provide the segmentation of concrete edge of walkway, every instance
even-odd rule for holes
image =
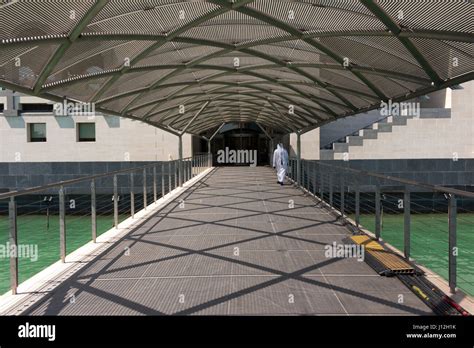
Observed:
[[[424,272],[424,276],[437,287],[447,296],[451,298],[470,313],[474,315],[474,297],[466,293],[460,289],[456,289],[456,293],[453,295],[450,291],[449,283],[439,275],[428,268],[416,262],[416,260],[410,259],[413,264]],[[341,212],[324,201],[308,190],[298,186],[295,181],[287,177],[289,181],[293,183],[298,188],[311,196],[320,203],[324,205],[331,212],[337,217],[341,217],[353,227],[361,231],[362,233],[366,234],[372,238],[376,238],[374,233],[360,226],[357,228],[356,222],[346,215],[342,216]],[[380,244],[391,251],[404,258],[404,253],[394,246],[380,238]]]
[[[87,266],[89,262],[102,253],[158,211],[164,208],[177,197],[181,195],[214,170],[215,168],[211,167],[184,183],[182,187],[178,187],[140,211],[136,212],[134,218],[130,217],[120,223],[117,228],[113,228],[98,236],[95,244],[91,241],[67,255],[64,264],[59,260],[20,284],[17,289],[17,294],[13,295],[10,291],[0,296],[0,315],[15,315],[22,312],[38,300],[59,286],[65,280],[81,269]]]

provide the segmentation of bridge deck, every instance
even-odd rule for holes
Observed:
[[[334,242],[341,243],[350,232],[324,209],[315,207],[315,201],[290,185],[278,186],[274,172],[267,168],[234,167],[217,169],[120,241],[29,309],[23,314],[44,315],[131,315],[138,314],[269,315],[360,315],[368,314],[401,315],[431,314],[431,310],[397,279],[378,276],[368,265],[353,258],[343,259],[325,257],[323,247]],[[290,200],[294,201],[294,208],[289,208]],[[398,303],[401,294],[404,303]]]

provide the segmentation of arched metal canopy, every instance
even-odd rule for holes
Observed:
[[[474,3],[470,0],[359,0],[307,0],[301,1],[267,0],[210,0],[206,1],[142,0],[55,0],[41,1],[19,0],[0,5],[0,86],[57,101],[69,100],[95,103],[98,111],[139,120],[176,133],[185,129],[195,135],[216,128],[224,122],[254,121],[282,132],[305,131],[336,119],[379,107],[382,100],[402,101],[474,79]]]

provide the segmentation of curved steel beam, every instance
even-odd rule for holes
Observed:
[[[431,79],[426,79],[388,70],[366,67],[353,67],[352,70],[385,77],[389,77],[422,85],[431,83]],[[90,80],[92,80],[114,75],[117,71],[106,71],[106,72],[84,75],[70,78],[45,85],[41,92],[47,92],[55,89]],[[221,66],[204,64],[198,64],[192,67],[194,69],[201,69],[223,71],[239,71],[237,72],[253,71],[263,69],[269,69],[280,68],[280,65],[274,64],[255,65],[236,69]],[[170,65],[147,66],[139,67],[133,67],[125,72],[124,74],[141,72],[182,68],[185,64],[172,64]],[[345,71],[346,69],[340,65],[334,64],[297,63],[290,64],[295,68],[316,68],[326,70],[340,70]],[[362,96],[378,100],[378,97],[370,95],[351,89],[336,85],[327,84],[325,88],[358,96]],[[130,95],[130,91],[125,93],[98,100],[98,104],[104,103],[125,96]],[[136,90],[145,92],[148,86]],[[316,85],[315,88],[321,88]]]
[[[201,126],[194,129],[193,132],[198,133],[198,134],[206,131],[206,129],[211,128],[215,128],[215,127],[223,122],[225,123],[238,122],[247,122],[245,121],[251,122],[251,120],[246,120],[241,118],[239,119],[229,119],[221,120],[221,122],[210,122],[207,124]],[[291,130],[288,130],[284,128],[279,127],[275,125],[269,124],[266,122],[260,122],[263,124],[268,127],[276,130],[279,132],[284,134],[291,133]]]
[[[310,95],[292,86],[292,84],[302,84],[310,86],[312,85],[308,83],[294,82],[293,81],[286,83],[272,78],[265,75],[260,74],[249,71],[240,71],[232,69],[222,73],[209,76],[199,81],[198,83],[202,83],[225,76],[232,74],[239,74],[247,75],[259,78],[275,85],[285,87],[290,90],[294,91],[296,94],[317,104],[323,108],[330,115],[334,116],[336,113],[334,112],[324,104],[314,99],[319,97]],[[102,100],[100,103],[105,103],[117,98],[139,93],[143,91],[151,91],[148,87],[129,92],[119,95],[112,98]],[[131,111],[151,104],[147,103],[141,104],[134,107],[129,107],[126,111]],[[191,85],[197,81],[191,81],[183,83]],[[167,85],[161,85],[158,87],[165,87],[173,84],[169,84]],[[337,104],[338,106],[343,107],[348,107],[341,104]],[[170,97],[174,94],[170,94],[169,97]],[[334,104],[336,102],[330,101]],[[372,96],[369,97],[373,98]]]
[[[271,61],[276,64],[288,69],[308,79],[335,96],[337,98],[342,101],[345,106],[352,110],[356,110],[356,107],[345,98],[338,93],[326,88],[330,85],[329,84],[306,72],[296,67],[291,64],[285,63],[278,59],[274,58],[267,54],[262,53],[254,50],[248,49],[241,49],[238,51],[245,53]],[[337,89],[337,86],[333,86],[333,87]]]
[[[247,7],[243,7],[235,10],[246,15],[265,22],[286,32],[292,36],[300,39],[324,53],[342,65],[344,62],[343,58],[324,45],[310,38],[305,38],[303,33],[299,30],[275,18],[255,9]],[[385,94],[358,72],[352,71],[350,66],[346,69],[350,71],[358,78],[367,85],[367,87],[383,100],[387,100],[388,98]],[[217,0],[207,0],[213,2]]]
[[[166,35],[163,39],[159,40],[142,51],[130,61],[130,66],[132,66],[145,57],[150,53],[163,45],[167,42],[172,41],[174,38],[206,21],[230,11],[238,9],[238,8],[254,1],[255,0],[237,0],[229,5],[223,6],[225,1],[216,1],[215,5],[222,6],[196,18]],[[93,102],[97,101],[122,75],[124,71],[128,70],[131,67],[124,67],[115,75],[101,87],[92,99]]]
[[[33,92],[36,96],[39,93],[43,85],[43,84],[67,51],[77,39],[83,30],[89,23],[102,9],[110,0],[96,0],[83,17],[82,17],[71,31],[67,37],[67,41],[61,44],[47,63],[43,68],[38,77],[33,88]]]
[[[433,68],[413,43],[409,38],[398,36],[402,31],[401,27],[379,6],[377,2],[370,0],[359,0],[367,9],[373,13],[375,17],[379,19],[403,45],[410,53],[420,65],[427,75],[431,78],[432,82],[436,85],[440,84],[443,81]]]
[[[151,92],[158,87],[164,82],[170,79],[175,76],[179,75],[181,72],[191,68],[195,65],[199,64],[201,62],[221,56],[232,51],[232,49],[223,49],[223,50],[216,52],[210,54],[199,58],[189,63],[185,64],[181,67],[176,68],[175,70],[164,76],[150,85],[147,89],[140,93],[134,98],[130,101],[122,111],[124,113],[126,113],[130,107],[143,97],[149,92]]]
[[[474,43],[474,34],[466,32],[443,30],[415,29],[409,29],[401,28],[402,30],[398,35],[401,37],[463,42],[470,43]],[[106,33],[94,32],[92,33],[81,33],[76,42],[99,40],[118,40],[141,41],[154,41],[162,39],[166,37],[165,35],[153,34],[146,34]],[[48,43],[60,45],[68,41],[66,34],[62,35],[48,35],[29,37],[20,37],[0,40],[0,46],[17,47],[27,46],[30,47],[34,45]],[[348,37],[365,36],[370,36],[389,37],[393,36],[392,32],[376,30],[359,31],[355,30],[349,30],[345,31],[318,32],[314,33],[304,33],[303,38],[339,37],[344,36]],[[298,40],[293,37],[276,37],[267,39],[257,40],[251,43],[242,45],[241,47],[253,46],[253,43],[259,44],[276,43],[286,41]],[[181,36],[174,39],[175,42],[180,42],[193,43],[193,40],[202,40],[189,37]]]
[[[223,105],[226,107],[233,106],[239,107],[242,103],[249,104],[257,106],[262,106],[262,103],[257,102],[260,99],[247,99],[243,101],[230,98],[220,98],[210,99],[219,101],[213,103],[214,108],[215,107]],[[204,101],[208,100],[208,95],[201,95],[207,98],[195,100],[189,102],[185,102],[183,105],[191,106],[188,111],[194,110],[196,106],[201,104]],[[169,111],[178,109],[179,105],[174,105],[163,109],[157,110],[155,114],[148,118],[150,119],[161,113],[165,113]],[[228,95],[232,95],[229,92]],[[263,97],[261,100],[265,100]]]
[[[211,81],[204,82],[196,82],[192,84],[188,82],[184,82],[165,85],[161,87],[176,86],[180,85],[185,87],[172,93],[166,97],[166,100],[169,100],[178,94],[192,87],[200,85],[218,85],[232,87],[241,87],[253,89],[263,92],[270,95],[277,95],[282,99],[286,100],[291,104],[297,106],[306,111],[310,115],[316,119],[326,119],[323,117],[321,117],[305,107],[301,105],[285,95],[279,92],[272,91],[252,84],[246,83],[242,83],[240,84],[231,82]],[[154,108],[149,111],[145,117],[152,112]],[[155,108],[159,106],[159,102],[155,107]],[[264,82],[267,84],[272,83],[268,82]],[[294,97],[296,95],[290,94]],[[153,102],[149,105],[154,104]]]
[[[468,81],[474,80],[474,71],[466,74],[450,79],[437,86],[428,86],[414,92],[393,99],[393,102],[401,102],[431,93],[441,89],[450,87],[464,83]],[[158,123],[151,122],[130,114],[122,115],[115,111],[98,106],[95,111],[101,113],[108,115],[121,116],[148,124],[178,136],[179,134],[168,129],[167,129]],[[27,94],[32,95],[32,89],[17,85],[7,81],[0,79],[0,86],[12,90]],[[351,116],[357,113],[367,112],[378,108],[380,104],[375,103],[360,109],[356,112],[346,115],[339,116],[336,118]],[[57,102],[64,102],[63,98],[50,93],[40,93],[39,97]],[[328,120],[316,122],[313,120],[311,125],[300,131],[305,132],[320,126],[333,120]],[[197,134],[189,132],[191,134]]]
[[[221,114],[214,114],[217,116],[211,117],[203,118],[193,126],[193,132],[196,132],[196,129],[200,128],[204,125],[209,127],[209,124],[215,124],[223,121],[229,121],[230,119],[239,120],[243,118],[249,118],[250,120],[255,119],[255,114],[251,111],[244,110],[237,112],[230,112],[226,111]],[[263,116],[262,120],[265,119],[265,122],[271,125],[280,129],[290,130],[290,128],[283,122],[276,120],[271,117],[267,116]]]
[[[195,98],[201,97],[205,97],[204,101],[214,94],[218,94],[220,98],[213,98],[213,100],[236,102],[243,102],[256,105],[262,105],[254,100],[267,100],[262,95],[250,93],[239,93],[238,95],[239,97],[246,96],[252,97],[252,99],[238,100],[235,99],[235,93],[230,92],[226,92],[225,89],[230,87],[224,87],[210,92],[206,94],[200,93],[193,93],[180,96],[181,97],[187,97],[189,96],[194,97],[182,102],[186,105],[193,105],[202,102],[203,100]],[[164,109],[157,110],[155,114],[150,116],[152,117],[157,114],[171,110],[177,108],[179,104],[168,107]],[[295,114],[298,118],[293,119],[292,121],[301,124],[301,122],[309,122],[305,119],[300,117]],[[273,102],[281,107],[286,110],[288,108],[279,104],[283,102],[280,100],[273,100]],[[226,96],[234,96],[234,98],[220,97],[221,95]],[[168,99],[165,98],[156,102],[162,101],[166,101]]]
[[[195,125],[193,129],[194,133],[199,133],[203,129],[211,128],[213,125],[221,123],[223,118],[225,122],[231,122],[233,121],[238,122],[242,122],[243,120],[251,122],[255,119],[255,115],[252,113],[245,112],[233,115],[229,114],[224,115],[224,117],[216,119],[212,118],[202,120],[199,125]],[[265,117],[261,119],[265,125],[282,130],[286,132],[291,132],[292,130],[286,124],[275,122],[277,121]]]
[[[133,99],[129,102],[122,112],[126,113],[130,107],[149,92],[151,92],[158,87],[164,82],[177,75],[182,71],[191,68],[196,65],[207,60],[222,56],[233,51],[233,49],[227,48],[220,51],[212,53],[206,56],[197,59],[181,67],[176,69],[149,86],[148,89],[140,93]],[[303,71],[286,64],[278,59],[274,58],[269,55],[248,49],[245,49],[240,52],[270,61],[284,68],[287,68],[308,79],[325,90],[327,86],[327,84],[313,76]],[[347,108],[354,110],[357,109],[349,101],[331,90],[328,91],[333,94],[344,103]],[[335,116],[335,113],[325,104],[315,101],[317,103],[329,113]],[[237,69],[233,69],[229,68],[228,74],[235,73]],[[333,88],[337,88],[337,86],[333,86]],[[265,75],[260,75],[269,78]],[[223,76],[227,75],[223,73]]]
[[[167,115],[159,119],[158,122],[166,124],[178,124],[185,123],[193,116],[184,116],[177,120],[176,120],[180,115],[184,114],[175,114]],[[258,112],[262,111],[260,108],[252,106],[244,105],[245,106],[239,105],[225,105],[224,107],[218,108],[218,112],[228,111],[243,110],[249,110]],[[208,110],[201,115],[213,114],[216,113],[210,110]],[[188,110],[189,113],[193,111],[198,107],[193,107]],[[221,105],[214,104],[213,107],[216,108]],[[260,107],[263,106],[260,104],[256,104]],[[268,113],[269,117],[272,113]],[[171,120],[171,123],[167,122]],[[156,117],[157,115],[153,116]]]
[[[253,117],[254,121],[256,119],[255,114],[255,110],[250,109],[248,110],[243,110],[232,112],[228,110],[224,110],[224,111],[216,115],[218,116],[212,117],[202,118],[200,121],[195,123],[191,129],[193,129],[202,124],[204,120],[212,120],[219,123],[219,120],[222,120],[222,116],[240,116],[247,115]],[[289,129],[293,129],[288,124],[279,120],[276,120],[271,117],[271,115],[263,114],[265,115],[261,115],[260,119],[265,119],[268,123],[272,123],[279,126],[279,127]],[[171,122],[170,125],[175,124],[179,126],[185,123],[181,121],[179,123],[175,122]]]

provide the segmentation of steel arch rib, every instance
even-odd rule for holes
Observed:
[[[273,17],[254,9],[247,7],[236,9],[237,11],[254,18],[258,19],[287,32],[294,37],[299,38],[335,60],[335,61],[343,65],[343,58],[339,56],[329,48],[315,41],[310,38],[305,38],[303,33],[297,29]],[[358,72],[352,71],[350,67],[346,69],[350,71],[363,82],[377,95],[384,100],[389,98],[382,92],[362,75]],[[216,0],[207,0],[212,2]]]
[[[258,109],[258,108],[245,105],[244,106],[238,105],[234,106],[240,110],[244,110],[242,109],[261,112],[265,111],[266,107],[265,104],[263,109]],[[164,118],[160,118],[158,122],[162,123],[166,123],[167,121],[171,119],[175,119],[181,115],[179,114],[172,114],[162,117]],[[233,110],[233,105],[228,103],[225,107],[219,108],[220,112],[224,111]],[[171,122],[173,123],[186,122],[186,120],[190,118],[186,116],[187,117],[182,117],[180,121],[179,122],[173,121]],[[188,110],[188,112],[190,112],[194,111],[197,107],[193,107]],[[263,106],[259,103],[251,103],[260,107]],[[292,123],[290,122],[295,122],[295,120],[291,120],[287,119],[286,121]],[[218,107],[221,105],[214,104],[213,107]],[[210,111],[207,112],[202,115],[205,115],[211,113]],[[155,114],[155,115],[150,118],[152,118],[157,116],[159,114]],[[266,112],[264,113],[269,115],[272,115]],[[299,123],[301,125],[302,125],[299,121],[295,123]],[[247,104],[251,104],[248,101]],[[200,105],[197,102],[196,105]],[[281,110],[280,113],[281,115]]]
[[[69,48],[70,48],[77,38],[78,38],[82,31],[89,23],[101,10],[110,0],[96,0],[94,4],[90,7],[86,14],[81,19],[71,31],[67,37],[66,41],[60,45],[51,58],[44,67],[40,73],[37,79],[33,88],[33,93],[38,94],[41,90],[43,84]]]
[[[445,30],[406,29],[387,13],[382,5],[375,1],[359,0],[371,13],[367,17],[378,19],[389,31],[343,31],[328,33],[306,33],[302,30],[276,18],[271,12],[266,13],[249,6],[254,0],[227,1],[223,0],[209,0],[205,1],[216,6],[205,13],[165,35],[105,33],[81,33],[110,0],[97,0],[84,8],[86,12],[68,34],[50,35],[23,39],[17,38],[0,41],[0,47],[29,46],[36,43],[53,43],[59,45],[45,64],[41,66],[38,76],[32,88],[26,88],[1,80],[0,84],[31,94],[47,97],[57,100],[61,96],[48,93],[48,91],[93,79],[108,77],[91,99],[100,106],[126,96],[135,96],[118,112],[110,109],[111,113],[161,126],[148,120],[163,111],[154,111],[174,97],[182,98],[182,93],[199,86],[212,85],[224,86],[223,90],[234,87],[240,87],[262,93],[261,99],[275,98],[273,102],[279,106],[274,111],[285,110],[279,103],[283,104],[287,101],[302,108],[301,119],[316,124],[370,109],[377,105],[371,101],[387,100],[387,96],[367,78],[365,74],[377,74],[385,77],[413,82],[420,87],[405,88],[409,91],[403,96],[395,96],[396,100],[401,100],[452,85],[457,81],[465,81],[473,73],[466,73],[456,78],[443,80],[432,66],[433,61],[424,56],[411,39],[421,38],[474,43],[474,35],[470,33]],[[397,72],[368,67],[350,66],[347,69],[337,64],[313,64],[309,63],[287,64],[282,60],[253,49],[259,45],[268,45],[282,41],[301,40],[333,59],[341,65],[342,58],[329,47],[313,39],[317,37],[368,36],[372,35],[396,38],[413,57],[429,79],[425,79]],[[148,40],[154,42],[141,51],[133,58],[131,66],[112,69],[103,73],[84,75],[44,84],[69,48],[77,42],[120,38],[127,40]],[[161,69],[157,67],[137,67],[136,63],[145,58],[152,52],[168,42],[185,42],[216,47],[221,47],[220,51],[195,59],[188,64],[182,65],[178,64],[168,65],[173,71],[145,87],[107,98],[101,98],[118,80],[121,76],[134,72]],[[229,11],[236,11],[286,32],[290,36],[266,38],[238,45],[181,36],[188,30],[202,25],[206,26],[208,21]],[[142,119],[131,112],[145,107],[148,103],[136,105],[139,100],[149,92],[157,92],[163,88],[181,85],[177,83],[165,84],[169,80],[186,72],[186,69],[208,69],[223,70],[223,73],[209,76],[196,83],[187,80],[181,84],[185,87],[170,93],[163,99],[151,101],[154,106]],[[320,69],[330,69],[347,70],[372,91],[374,95],[346,88],[342,85],[332,85],[305,71],[303,67],[316,67]],[[233,51],[267,60],[273,64],[234,69],[203,64],[206,60],[225,55]],[[303,77],[305,81],[284,80],[274,77],[273,73],[259,73],[258,69],[284,69],[298,76]],[[265,117],[269,116],[266,104],[261,105],[248,99],[244,99],[228,105],[244,105],[247,112],[257,111],[254,105],[261,106],[256,117],[261,114]],[[240,74],[258,79],[241,83],[212,81],[231,74]],[[315,89],[323,89],[334,96],[336,101],[314,95],[311,89],[302,90],[299,85],[305,85]],[[356,107],[345,95],[353,94],[371,104],[363,107]],[[193,105],[194,100],[213,93],[202,88],[202,93],[197,93],[186,102]],[[367,44],[368,46],[402,59],[397,52],[391,53],[376,45]],[[283,91],[273,92],[267,85],[283,87]],[[361,14],[360,12],[334,7],[335,9]],[[303,102],[294,102],[291,98],[303,99]],[[227,100],[219,94],[216,99]],[[109,109],[100,107],[97,110],[106,111]],[[221,111],[227,111],[226,107],[221,107]],[[428,86],[432,81],[434,89]],[[234,117],[230,112],[226,117]],[[393,81],[401,86],[400,81]],[[223,105],[216,102],[216,107]],[[177,123],[184,122],[178,118]],[[291,120],[285,120],[286,124]]]
[[[206,82],[190,84],[189,82],[185,82],[173,84],[171,85],[181,85],[185,86],[185,87],[167,96],[167,100],[179,93],[187,89],[195,86],[200,84],[219,85],[227,86],[232,87],[242,87],[254,89],[271,95],[276,95],[283,99],[287,100],[289,102],[294,105],[296,105],[306,111],[316,119],[324,119],[315,114],[311,111],[306,109],[306,107],[300,105],[292,99],[287,97],[280,93],[271,91],[264,88],[255,86],[251,84],[247,84],[243,83],[239,84],[230,82],[210,81]],[[160,105],[158,104],[155,106],[157,107]],[[171,86],[170,84],[165,86]],[[149,105],[154,104],[153,102]]]
[[[178,28],[171,33],[142,51],[130,61],[130,66],[131,66],[138,62],[151,52],[155,50],[167,42],[172,41],[176,37],[188,30],[195,27],[201,23],[225,13],[238,8],[254,1],[255,0],[237,0],[228,7],[220,7],[193,20]],[[97,101],[103,93],[115,83],[124,71],[128,70],[128,67],[123,67],[120,71],[104,84],[100,90],[94,95],[92,101]],[[217,5],[220,6],[218,1]]]
[[[217,89],[212,91],[210,91],[206,94],[200,93],[193,93],[179,96],[182,97],[186,97],[191,96],[196,98],[199,97],[207,97],[214,94],[225,95],[229,96],[230,95],[235,95],[235,93],[229,92],[225,92],[225,89],[229,88],[227,85],[226,87]],[[239,96],[250,96],[257,100],[262,100],[265,98],[260,95],[251,93],[239,93]],[[174,108],[178,108],[179,104],[168,107],[164,109],[157,110],[156,113],[165,112]],[[203,101],[199,100],[194,101],[194,99],[190,99],[184,102],[187,106],[188,105],[196,103]],[[221,98],[220,96],[219,100],[236,101],[232,98]],[[298,122],[304,121],[302,122],[309,122],[303,118],[299,117],[299,120],[294,120]],[[278,100],[278,101],[274,99],[273,102],[279,104],[281,107],[280,103],[284,101]],[[244,101],[248,103],[253,103],[257,104],[258,103],[248,100]],[[168,99],[166,98],[157,101],[165,101]],[[274,97],[278,97],[275,94]],[[149,115],[152,117],[154,115]],[[286,107],[283,108],[286,109]]]
[[[363,5],[370,11],[374,14],[374,16],[380,20],[405,47],[416,60],[420,65],[425,72],[427,76],[429,76],[434,84],[439,84],[443,81],[433,68],[425,58],[411,41],[409,38],[399,36],[402,30],[400,26],[374,1],[368,0],[360,0]]]

